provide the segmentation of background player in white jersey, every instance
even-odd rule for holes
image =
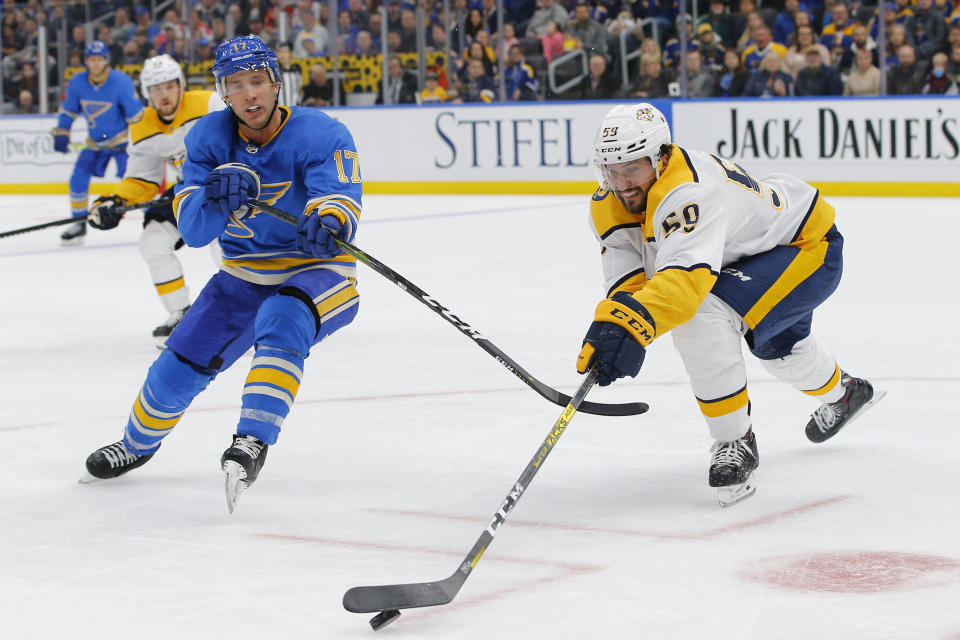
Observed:
[[[72,217],[79,218],[87,215],[89,183],[93,176],[103,177],[110,159],[114,160],[117,177],[124,177],[127,160],[128,125],[137,121],[143,112],[143,106],[137,97],[132,81],[122,72],[108,68],[109,48],[101,41],[93,41],[85,48],[84,59],[86,69],[71,78],[59,114],[57,127],[51,131],[54,141],[54,151],[68,154],[71,126],[79,114],[86,120],[88,130],[85,148],[80,151],[69,182]],[[61,235],[61,243],[65,246],[80,244],[86,233],[86,223],[81,219],[68,227]]]
[[[166,162],[174,168],[178,183],[182,178],[181,166],[186,155],[184,138],[201,117],[226,107],[220,97],[213,91],[186,91],[186,84],[180,65],[169,55],[164,54],[145,60],[140,78],[141,91],[149,104],[142,118],[130,127],[127,171],[115,193],[98,198],[91,207],[88,219],[91,226],[101,229],[111,229],[117,226],[123,215],[119,208],[126,204],[147,202],[157,195],[163,182]],[[168,314],[167,320],[154,329],[153,334],[161,348],[190,305],[189,290],[184,280],[182,266],[175,253],[183,244],[172,210],[172,202],[148,208],[145,212],[139,248],[159,297]],[[173,190],[172,186],[162,195],[172,200]]]
[[[649,104],[615,106],[605,117],[595,138],[595,161],[603,179],[591,202],[591,224],[600,243],[607,297],[599,303],[576,365],[581,374],[595,364],[602,387],[623,376],[637,376],[649,342],[671,330],[714,442],[708,484],[718,489],[721,506],[732,504],[754,494],[758,452],[751,421],[741,337],[772,375],[822,402],[806,425],[806,435],[813,443],[827,440],[883,395],[868,382],[841,371],[830,351],[810,334],[813,309],[835,291],[841,276],[843,239],[834,224],[835,211],[811,185],[782,173],[756,179],[738,165],[701,151],[687,150],[672,144],[668,123],[662,113]]]
[[[223,260],[221,270],[211,278],[167,341],[167,348],[151,367],[127,421],[122,440],[93,452],[85,464],[92,478],[114,478],[149,461],[197,394],[252,346],[256,349],[242,395],[240,415],[233,441],[221,457],[229,510],[233,510],[240,493],[257,479],[270,445],[275,444],[298,390],[307,356],[314,345],[352,321],[358,310],[355,258],[340,253],[331,234],[352,241],[358,224],[362,189],[357,153],[348,128],[316,109],[278,106],[279,76],[275,53],[256,35],[230,39],[218,47],[213,71],[218,91],[231,109],[210,114],[197,123],[186,139],[187,157],[174,205],[182,237],[190,246],[202,246],[219,237]],[[247,204],[254,197],[301,214],[298,227],[250,209]]]

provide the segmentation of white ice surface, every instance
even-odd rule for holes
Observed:
[[[356,322],[313,350],[296,403],[258,481],[228,516],[218,458],[233,433],[249,355],[219,377],[197,400],[152,461],[124,478],[90,485],[76,483],[87,454],[119,438],[131,403],[156,353],[149,331],[165,317],[136,248],[141,219],[133,215],[113,232],[91,230],[82,249],[61,249],[58,228],[0,240],[0,639],[331,639],[372,637],[366,619],[341,608],[342,593],[353,585],[440,580],[455,570],[562,410],[537,396],[463,335],[387,280],[361,265],[361,310]],[[956,268],[960,218],[956,200],[834,199],[846,241],[844,278],[838,291],[815,315],[814,329],[846,369],[889,390],[889,395],[847,431],[827,443],[813,446],[802,433],[814,401],[769,378],[748,354],[754,421],[761,457],[757,495],[734,507],[721,510],[705,480],[710,439],[669,338],[653,344],[639,378],[591,393],[590,400],[650,402],[651,412],[636,418],[605,418],[579,414],[452,605],[409,611],[379,635],[396,638],[844,638],[960,638],[960,422],[952,398],[960,382]],[[430,293],[536,376],[569,394],[577,387],[574,359],[601,292],[598,250],[585,222],[585,197],[367,197],[357,244]],[[0,197],[0,230],[57,219],[67,212],[66,196]],[[194,296],[214,268],[206,250],[180,250]],[[846,556],[821,572],[823,553]]]

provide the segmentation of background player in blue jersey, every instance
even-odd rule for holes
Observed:
[[[93,452],[85,464],[91,480],[116,477],[149,461],[191,402],[212,380],[252,346],[256,349],[243,392],[239,422],[232,443],[220,459],[226,478],[227,503],[231,513],[241,492],[255,481],[294,401],[311,347],[353,320],[358,308],[355,259],[340,253],[331,234],[350,242],[358,225],[361,202],[361,179],[355,146],[347,127],[317,110],[278,106],[279,78],[275,53],[256,35],[228,40],[218,47],[213,71],[219,92],[230,109],[213,113],[199,121],[186,138],[187,156],[174,204],[180,232],[188,245],[202,246],[219,237],[223,262],[221,270],[212,277],[166,343],[168,348],[153,363],[131,411],[122,440]],[[297,228],[248,207],[250,198],[258,198],[302,214]]]
[[[103,177],[110,159],[114,158],[118,177],[123,177],[126,168],[128,125],[141,117],[144,107],[137,97],[132,81],[122,72],[108,68],[109,50],[106,44],[100,41],[93,41],[85,48],[85,64],[88,69],[73,76],[68,84],[65,99],[61,106],[57,127],[52,130],[55,152],[68,153],[71,126],[77,115],[84,115],[88,128],[87,146],[80,153],[69,182],[72,215],[77,218],[87,215],[89,182],[92,176]],[[84,220],[69,225],[61,236],[62,245],[68,246],[82,242],[87,230]]]

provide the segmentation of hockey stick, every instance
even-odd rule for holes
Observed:
[[[0,232],[0,238],[22,234],[47,228],[54,227],[87,220],[88,215],[73,217],[4,232]],[[162,198],[145,202],[121,206],[117,208],[120,213],[124,213],[131,210],[166,204],[172,202],[172,198]]]
[[[344,594],[343,605],[348,611],[360,613],[381,612],[369,621],[375,631],[398,618],[400,609],[424,607],[446,604],[453,600],[505,521],[508,515],[518,502],[547,457],[556,445],[584,398],[596,382],[597,374],[596,369],[591,369],[571,400],[553,426],[545,439],[495,513],[487,526],[454,573],[442,580],[434,582],[355,587],[350,589]]]
[[[396,272],[350,243],[334,238],[336,245],[398,286],[431,309],[469,338],[542,397],[559,406],[565,406],[570,402],[571,398],[535,378],[479,332],[462,320],[424,291]],[[617,404],[595,403],[585,401],[580,409],[584,413],[609,416],[627,416],[645,413],[649,408],[646,403],[629,403]],[[297,225],[297,217],[259,200],[250,200],[251,205],[267,214],[291,224]]]

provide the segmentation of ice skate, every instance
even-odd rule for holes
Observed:
[[[77,246],[83,243],[87,231],[85,219],[77,222],[71,223],[64,232],[60,236],[61,242],[61,246],[67,247],[72,246]]]
[[[735,504],[753,495],[756,489],[756,469],[759,463],[759,459],[755,436],[751,427],[744,436],[734,441],[716,442],[711,449],[712,456],[709,471],[709,486],[718,488],[718,498],[720,506],[725,507]]]
[[[232,514],[242,493],[257,479],[258,475],[264,464],[268,449],[268,445],[251,436],[236,434],[233,437],[233,444],[223,454],[221,460],[221,468],[226,473],[225,484],[225,490],[228,509]]]
[[[78,480],[82,483],[88,483],[103,479],[111,479],[119,476],[146,463],[155,454],[137,455],[129,451],[121,440],[115,443],[102,447],[88,456],[86,463],[86,474]]]
[[[170,313],[169,317],[163,323],[154,329],[152,334],[156,342],[157,349],[164,350],[166,340],[180,322],[190,307],[190,304],[182,309],[176,310]]]
[[[843,372],[841,383],[845,390],[842,398],[836,402],[822,405],[813,413],[805,431],[809,440],[815,443],[820,443],[832,437],[840,430],[880,400],[886,395],[886,391],[874,389],[872,385],[866,380],[852,377]]]

